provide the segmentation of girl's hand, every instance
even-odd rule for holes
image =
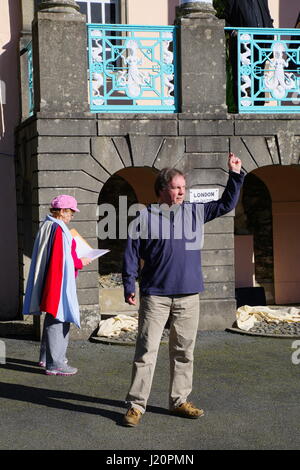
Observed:
[[[91,258],[83,257],[81,258],[80,258],[82,262],[83,266],[85,266],[89,265],[92,261],[92,260]]]

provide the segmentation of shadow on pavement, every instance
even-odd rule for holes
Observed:
[[[120,426],[126,407],[124,401],[101,398],[65,391],[56,390],[23,385],[19,384],[0,382],[0,398],[26,402],[47,407],[79,412],[83,413],[94,414],[105,417],[114,421]],[[1,365],[1,368],[9,369],[15,371],[39,374],[44,374],[44,369],[40,368],[36,362],[22,359],[6,358],[6,364]],[[162,415],[169,414],[167,410],[160,407],[148,406],[146,411]],[[102,408],[96,405],[104,405],[122,408],[120,413]],[[74,401],[77,402],[87,402],[96,406],[91,406],[81,403],[70,403]]]

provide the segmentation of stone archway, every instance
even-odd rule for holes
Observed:
[[[128,134],[124,136],[100,136],[91,138],[90,155],[81,164],[85,173],[89,175],[87,190],[94,191],[98,188],[99,199],[98,204],[102,202],[112,202],[114,193],[117,197],[122,194],[121,186],[125,195],[131,193],[130,201],[145,204],[154,202],[155,194],[153,189],[156,171],[166,166],[174,166],[181,161],[184,155],[184,137],[149,136],[144,134]],[[102,274],[107,275],[113,270],[117,275],[116,279],[119,279],[122,252],[124,248],[124,240],[119,244],[114,241],[108,243],[104,241],[99,245],[104,248],[115,249],[118,244],[117,251],[119,255],[119,261],[109,254],[103,263],[107,266]],[[100,286],[100,303],[107,310],[105,306],[106,302],[102,295]],[[93,204],[95,217],[97,222],[97,204]],[[101,202],[101,196],[106,193],[105,198]],[[91,221],[90,230],[95,222]],[[117,133],[115,129],[110,130]],[[81,188],[83,180],[81,178]]]
[[[103,186],[99,195],[98,205],[100,216],[100,220],[106,223],[107,219],[107,213],[103,213],[102,207],[107,204],[112,206],[116,215],[116,226],[114,230],[109,230],[102,226],[101,233],[98,232],[98,247],[104,249],[109,249],[110,251],[104,258],[100,260],[99,271],[100,275],[106,275],[114,273],[120,274],[122,270],[122,257],[126,242],[124,235],[125,231],[127,235],[127,229],[129,222],[134,218],[127,213],[129,209],[132,205],[139,204],[146,205],[156,201],[154,189],[154,183],[157,171],[152,168],[144,167],[132,167],[122,169],[110,177]],[[126,225],[126,230],[120,228],[120,222]]]
[[[157,171],[152,168],[146,167],[131,167],[122,169],[110,177],[103,186],[99,196],[98,206],[100,215],[99,224],[107,224],[107,212],[103,209],[109,205],[115,215],[115,230],[103,230],[103,226],[98,232],[98,243],[99,248],[111,250],[104,257],[99,259],[99,300],[101,315],[102,317],[109,316],[121,313],[133,313],[137,311],[138,307],[134,308],[130,307],[124,303],[122,280],[122,267],[123,255],[127,238],[124,237],[124,227],[120,228],[120,223],[125,226],[125,232],[127,236],[127,226],[134,217],[127,214],[132,205],[140,204],[145,205],[156,201],[156,197],[154,191],[154,183]]]
[[[298,235],[300,228],[300,195],[299,191],[300,179],[300,165],[294,165],[285,166],[279,165],[258,167],[246,176],[243,192],[241,199],[242,204],[238,206],[236,213],[236,230],[239,234],[236,238],[236,262],[238,266],[242,258],[249,259],[248,268],[245,262],[243,269],[250,272],[249,278],[251,284],[251,269],[253,278],[252,284],[248,287],[264,286],[268,305],[273,304],[283,305],[300,303],[300,273],[298,260],[300,255],[299,239]],[[253,242],[249,244],[248,236],[253,236]],[[236,279],[237,283],[242,280]],[[252,266],[250,259],[253,259]],[[245,274],[237,269],[240,273]]]
[[[282,247],[282,242],[285,238],[288,248],[292,245],[286,240],[293,235],[287,235],[287,229],[292,219],[287,214],[294,210],[296,216],[298,199],[297,190],[300,181],[296,183],[300,160],[299,147],[299,137],[295,132],[295,127],[287,121],[281,122],[281,128],[274,126],[274,121],[264,121],[263,136],[259,127],[260,122],[250,120],[245,128],[242,122],[236,122],[236,135],[230,138],[230,147],[233,152],[242,159],[244,172],[256,175],[268,188],[272,202],[274,261],[274,302],[280,304],[300,301],[300,296],[287,295],[287,285],[296,285],[292,279],[291,274],[281,268],[284,263],[282,256],[286,257],[287,253]],[[286,204],[283,186],[287,186],[291,205]],[[291,187],[295,187],[295,191],[291,194]],[[294,272],[297,280],[296,268]],[[271,301],[272,294],[269,298]]]
[[[81,163],[88,185],[83,189],[94,192],[98,187],[98,207],[101,202],[117,204],[119,195],[125,195],[129,196],[128,204],[136,202],[146,204],[157,201],[154,191],[154,182],[157,171],[162,168],[168,166],[182,165],[185,147],[183,137],[150,136],[143,134],[128,134],[124,136],[100,136],[91,138],[90,153]],[[99,259],[99,303],[101,316],[111,315],[122,312],[127,313],[128,305],[124,303],[121,279],[121,269],[124,246],[126,240],[97,240],[96,242],[103,248],[111,249],[112,253],[108,253],[105,260]],[[93,196],[94,215],[97,225],[97,205]],[[92,231],[94,224],[92,220],[86,230]],[[81,187],[84,180],[81,177]],[[111,131],[117,133],[115,129]]]
[[[300,304],[300,272],[299,268],[300,248],[299,242],[300,220],[300,165],[291,165],[289,166],[277,166],[258,168],[254,173],[265,183],[269,190],[272,201],[273,231],[274,267],[274,281],[275,303],[280,305],[289,304]]]
[[[246,175],[238,204],[235,211],[234,229],[235,237],[235,285],[237,289],[243,288],[262,287],[264,288],[267,304],[274,304],[274,284],[273,239],[272,204],[270,194],[268,189],[262,180],[252,172]]]
[[[257,129],[251,129],[251,124],[248,123],[248,131],[249,135],[231,137],[230,141],[231,151],[241,158],[243,163],[243,169],[248,173],[261,167],[272,165],[298,165],[300,157],[299,148],[299,137],[294,132],[290,132],[288,128],[280,130],[278,130],[276,135],[270,126],[269,133],[271,135],[257,135]],[[274,126],[274,122],[270,120],[271,126]],[[264,132],[268,131],[264,128]]]
[[[159,169],[168,166],[175,166],[182,158],[185,152],[184,139],[183,137],[150,136],[142,134],[129,134],[125,136],[109,137],[95,137],[91,139],[91,155],[95,161],[99,164],[101,172],[100,179],[104,184],[109,177],[122,169],[130,167],[147,167]]]

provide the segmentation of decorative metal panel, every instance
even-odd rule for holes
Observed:
[[[26,61],[27,79],[27,84],[26,82],[28,97],[28,105],[27,107],[26,105],[28,117],[29,116],[33,115],[34,107],[34,95],[33,74],[33,68],[32,47],[32,41],[31,41],[21,50],[21,55],[25,54],[24,55]]]
[[[299,29],[247,28],[237,28],[238,54],[238,105],[239,113],[300,113],[300,33]]]
[[[154,112],[176,112],[177,108],[176,51],[176,26],[147,26],[88,24],[89,78],[89,90],[90,108],[92,112],[116,112],[120,113],[127,112],[137,113]]]

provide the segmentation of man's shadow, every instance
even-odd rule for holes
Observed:
[[[0,382],[0,397],[6,399],[26,402],[47,407],[98,415],[115,421],[117,425],[121,425],[123,416],[126,409],[124,401],[101,398],[71,392],[35,387],[13,383]],[[2,368],[23,372],[27,372],[41,374],[45,374],[44,369],[38,367],[36,362],[22,359],[6,358],[6,364],[1,365]],[[148,406],[146,410],[153,413],[168,414],[167,410],[163,408],[152,406]],[[108,410],[96,405],[104,405],[117,407],[122,409],[122,412]],[[93,405],[91,406],[83,403],[75,404],[69,401],[87,402]]]

